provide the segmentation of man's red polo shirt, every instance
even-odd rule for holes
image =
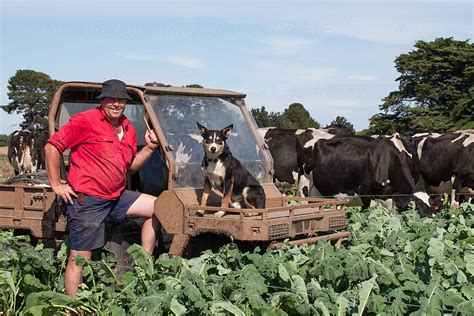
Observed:
[[[122,116],[120,120],[124,133],[121,142],[110,120],[100,106],[73,116],[69,121],[47,141],[53,145],[62,153],[67,149],[71,149],[68,183],[75,191],[110,200],[116,199],[125,188],[126,182],[126,175],[136,153],[136,133],[134,127],[126,117]]]

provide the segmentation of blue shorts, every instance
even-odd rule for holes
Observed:
[[[76,197],[72,196],[73,200],[73,205],[67,205],[67,213],[69,228],[69,237],[71,249],[82,251],[91,251],[105,246],[105,220],[109,215],[115,219],[119,220],[123,220],[129,208],[138,198],[141,194],[140,192],[125,190],[117,200],[108,200],[84,194],[84,201],[82,205],[79,204]]]

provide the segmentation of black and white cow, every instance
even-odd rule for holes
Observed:
[[[421,185],[424,186],[426,191],[430,193],[447,193],[451,194],[451,206],[457,206],[459,201],[459,194],[464,192],[466,197],[470,200],[474,195],[474,130],[466,130],[441,134],[415,135],[414,137],[418,143],[417,148],[418,156],[420,161],[421,181]]]
[[[337,136],[353,135],[351,131],[343,127],[335,126],[329,126],[323,129],[317,129],[313,128],[305,129],[262,128],[258,130],[264,139],[272,156],[274,164],[274,182],[281,191],[285,192],[298,186],[300,196],[317,195],[317,192],[311,192],[312,188],[312,152],[315,143],[321,139],[328,139]]]
[[[46,130],[36,133],[27,130],[23,131],[15,131],[9,135],[8,152],[8,158],[14,170],[15,175],[27,173],[32,173],[45,168],[45,163],[44,146],[46,143],[48,135]]]
[[[29,173],[36,172],[37,168],[37,164],[35,160],[35,141],[33,132],[28,131],[15,131],[9,135],[8,152],[8,158],[13,168],[16,175],[25,173]]]
[[[335,137],[341,137],[354,135],[352,131],[346,128],[338,126],[329,126],[323,129],[319,129],[311,128],[297,134],[296,139],[296,149],[298,160],[299,172],[299,180],[298,184],[300,196],[318,196],[320,194],[313,185],[313,150],[318,141],[325,139],[331,139]]]
[[[405,209],[410,201],[415,201],[418,211],[423,215],[431,215],[435,210],[434,204],[425,192],[417,191],[413,178],[406,160],[389,139],[358,136],[347,136],[321,140],[315,144],[313,154],[313,179],[314,185],[321,195],[326,196],[349,195],[358,195],[362,201],[364,207],[370,206],[371,199],[384,199],[391,198],[395,206],[401,209]]]
[[[389,140],[406,160],[414,181],[416,185],[420,178],[420,164],[417,152],[417,144],[415,138],[409,136],[405,136],[395,133],[391,135],[372,135],[372,137],[377,138],[383,138]]]
[[[296,136],[304,132],[305,130],[275,128],[271,127],[269,128],[260,128],[259,133],[265,141],[272,156],[274,173],[273,175],[274,181],[277,186],[281,191],[286,192],[296,187],[298,180],[298,174],[299,170],[297,150],[297,143]]]

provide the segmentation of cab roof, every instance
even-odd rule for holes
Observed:
[[[127,87],[136,88],[143,91],[144,93],[151,92],[149,93],[160,94],[182,95],[197,96],[208,96],[226,98],[245,98],[246,94],[229,90],[200,88],[180,87],[155,86],[127,84]],[[100,88],[103,83],[95,82],[90,82],[73,81],[69,82],[65,82],[65,84],[83,84],[88,87],[96,85]]]

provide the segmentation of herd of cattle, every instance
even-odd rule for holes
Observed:
[[[442,134],[428,133],[411,136],[401,136],[397,134],[386,136],[357,136],[347,129],[335,125],[322,129],[295,129],[263,128],[259,130],[266,143],[274,161],[274,182],[283,191],[297,187],[301,196],[327,196],[344,197],[355,196],[361,200],[364,207],[368,207],[373,199],[384,200],[390,206],[396,206],[402,209],[407,207],[410,201],[415,201],[418,210],[425,215],[432,214],[438,207],[439,199],[432,198],[444,193],[451,194],[451,205],[455,206],[462,199],[471,199],[474,193],[474,130],[459,131]],[[14,169],[16,174],[35,172],[40,169],[44,169],[44,148],[47,138],[47,131],[37,134],[26,131],[16,131],[11,134],[8,149],[8,158]]]
[[[306,129],[302,130],[271,128],[261,128],[260,133],[265,140],[274,160],[274,180],[280,188],[297,186],[301,196],[334,196],[338,197],[357,196],[365,208],[375,199],[383,200],[402,209],[407,207],[410,201],[414,201],[419,212],[424,215],[432,214],[439,208],[440,194],[447,193],[451,195],[451,205],[455,206],[462,199],[471,199],[474,192],[474,130],[459,131],[442,134],[428,133],[411,136],[401,136],[397,134],[386,136],[357,136],[345,128],[337,127],[330,127],[323,129]]]

